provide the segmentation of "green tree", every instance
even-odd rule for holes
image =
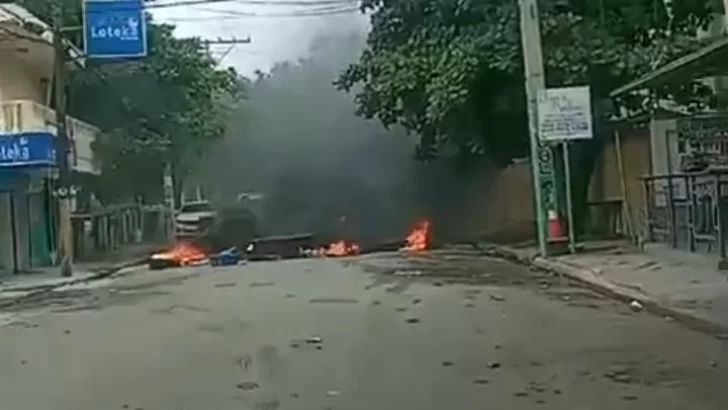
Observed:
[[[209,148],[212,143],[223,136],[230,106],[241,96],[242,84],[233,69],[221,69],[199,38],[179,38],[174,36],[174,26],[156,23],[147,14],[148,54],[145,58],[120,62],[86,61],[86,66],[71,72],[69,84],[69,113],[100,127],[104,131],[94,148],[101,162],[103,173],[100,186],[103,195],[110,200],[140,196],[159,196],[164,164],[171,164],[178,189],[198,160]],[[81,0],[24,0],[19,3],[46,22],[52,21],[52,6],[59,3],[62,7],[63,25],[68,38],[82,49],[83,36],[80,28],[83,21]]]
[[[366,49],[355,64],[350,65],[335,82],[338,88],[354,92],[359,115],[378,119],[386,126],[399,124],[420,136],[419,152],[423,158],[445,157],[465,166],[487,156],[501,166],[528,152],[528,143],[518,5],[516,0],[362,0],[361,9],[371,15],[371,28]],[[707,25],[712,2],[708,0],[673,0],[670,10],[659,0],[541,0],[540,8],[547,86],[587,84],[592,87],[598,119],[605,116],[603,103],[609,91],[667,61],[697,47],[696,30]],[[588,181],[606,129],[597,120],[597,138],[576,148],[575,201],[577,206],[585,203]],[[697,86],[677,90],[663,90],[679,103],[699,105],[704,95]],[[632,109],[645,102],[636,97],[622,102]]]

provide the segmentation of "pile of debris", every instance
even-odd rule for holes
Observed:
[[[235,226],[225,229],[225,235],[203,235],[198,238],[177,243],[169,250],[152,255],[149,261],[149,269],[161,269],[173,267],[194,266],[208,264],[215,266],[225,266],[234,265],[246,261],[258,261],[314,257],[345,257],[377,252],[397,251],[418,252],[429,250],[432,245],[430,222],[425,220],[416,224],[405,240],[387,241],[362,245],[353,241],[341,239],[321,244],[317,243],[314,233],[306,233],[293,235],[250,238],[254,233],[249,229],[243,229],[238,237],[234,236]],[[246,218],[242,218],[244,226]]]

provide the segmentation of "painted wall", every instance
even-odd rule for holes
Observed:
[[[14,57],[14,53],[5,49],[0,49],[0,100],[30,100],[42,104],[46,104],[46,94],[48,85],[48,81],[43,81],[36,71],[29,69],[24,62]]]
[[[519,242],[535,239],[535,222],[531,172],[529,163],[514,164],[502,169],[487,169],[470,178],[468,190],[461,190],[457,198],[453,198],[449,206],[443,207],[434,218],[436,237],[439,232],[448,240],[457,240],[481,238],[497,242]]]

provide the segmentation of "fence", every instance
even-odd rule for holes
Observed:
[[[91,259],[100,254],[108,253],[126,245],[144,243],[163,243],[169,241],[171,217],[169,210],[163,206],[142,206],[135,204],[126,204],[107,207],[99,211],[87,213],[74,213],[71,218],[73,226],[74,240],[74,257],[79,260]]]
[[[692,252],[717,253],[723,261],[726,257],[726,232],[728,217],[728,170],[712,170],[707,172],[691,173],[684,173],[644,177],[645,191],[645,240],[665,242],[674,248],[686,249]]]

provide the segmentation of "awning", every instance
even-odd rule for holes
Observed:
[[[612,91],[609,96],[614,98],[636,90],[651,88],[681,81],[685,82],[695,79],[705,78],[713,76],[728,75],[728,37],[723,37],[696,51],[679,58],[635,80]]]

